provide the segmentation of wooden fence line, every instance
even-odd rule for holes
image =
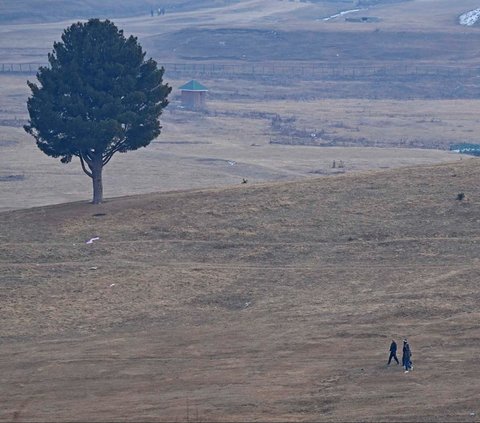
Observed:
[[[193,77],[248,77],[291,76],[299,79],[322,78],[333,78],[358,79],[372,77],[424,76],[447,77],[475,77],[480,76],[480,67],[462,67],[422,65],[412,65],[358,66],[330,64],[294,64],[282,63],[266,64],[256,63],[246,64],[198,63],[160,63],[165,69],[165,75]],[[36,63],[0,63],[0,73],[16,73],[35,74],[40,66],[46,66],[46,64]]]
[[[45,66],[43,64],[33,63],[0,63],[0,72],[3,73],[36,73],[37,69],[41,66]]]

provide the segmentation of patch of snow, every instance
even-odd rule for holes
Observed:
[[[351,9],[353,10],[349,10],[343,11],[329,17],[321,19],[324,21],[328,21],[344,15],[347,14],[359,11],[363,9]]]
[[[467,12],[463,14],[459,17],[459,23],[462,25],[471,26],[475,24],[480,18],[480,8]]]

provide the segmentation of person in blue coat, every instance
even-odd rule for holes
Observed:
[[[397,352],[397,343],[394,341],[396,340],[392,340],[389,351],[390,351],[390,353],[388,361],[388,364],[389,366],[393,358],[396,362],[398,366],[399,362],[399,361],[396,354]]]
[[[413,369],[411,357],[412,357],[412,354],[410,346],[406,338],[405,340],[404,338],[403,345],[402,364],[405,369],[405,373],[408,373],[409,370]]]

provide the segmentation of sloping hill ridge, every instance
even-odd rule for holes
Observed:
[[[97,207],[82,202],[0,214],[0,293],[2,304],[0,331],[0,369],[4,378],[0,390],[0,419],[63,421],[70,419],[104,421],[121,420],[269,421],[331,421],[386,420],[395,415],[395,421],[467,421],[478,406],[479,364],[475,354],[480,346],[479,312],[480,172],[477,158],[451,164],[348,175],[282,184],[244,185],[228,189],[209,189],[112,199]],[[391,336],[399,341],[408,335],[413,351],[415,370],[407,375],[397,366],[385,366]]]
[[[92,17],[103,18],[114,18],[147,15],[161,7],[166,8],[168,12],[174,12],[194,10],[232,3],[239,0],[177,0],[169,1],[147,0],[100,0],[71,0],[67,2],[63,0],[16,0],[0,3],[0,22],[9,23],[27,23],[52,22],[73,19],[87,19]]]
[[[167,55],[173,44],[179,57],[186,60],[221,60],[284,61],[328,61],[335,57],[337,51],[341,51],[343,60],[368,63],[372,61],[381,60],[396,62],[406,62],[418,60],[434,60],[448,62],[459,58],[460,51],[463,60],[475,59],[476,37],[471,34],[432,33],[426,34],[415,32],[387,32],[380,34],[376,32],[357,32],[353,33],[338,31],[321,32],[315,31],[277,31],[248,28],[235,29],[223,28],[219,29],[187,28],[180,31],[147,37],[144,42],[151,54],[160,57]]]

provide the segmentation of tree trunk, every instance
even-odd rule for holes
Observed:
[[[92,170],[91,168],[92,173],[93,189],[93,199],[92,204],[98,204],[102,203],[103,199],[103,188],[102,175],[103,167],[102,158],[100,157],[99,159],[95,159],[92,165]]]

